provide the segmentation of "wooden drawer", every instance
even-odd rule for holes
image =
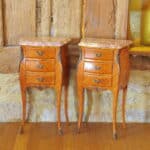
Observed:
[[[54,84],[55,82],[55,73],[51,73],[47,72],[49,73],[45,72],[26,72],[26,84],[34,84],[36,85],[40,84],[38,85],[45,84]]]
[[[100,49],[86,48],[85,49],[84,54],[84,58],[87,59],[92,59],[104,61],[109,61],[113,60],[113,55],[114,57],[113,52],[113,50],[108,50]]]
[[[29,58],[35,58],[46,59],[44,58],[48,59],[51,58],[55,58],[56,56],[56,49],[53,47],[35,47],[37,46],[33,47],[30,46],[26,47],[28,46],[24,47],[23,46],[24,56],[24,57]]]
[[[93,62],[85,62],[84,65],[84,71],[92,73],[96,73],[107,74],[111,74],[112,72],[112,62],[97,63]]]
[[[88,87],[89,86],[94,86],[99,87],[97,86],[104,87],[110,87],[112,84],[112,76],[110,75],[104,75],[98,76],[94,75],[90,75],[86,73],[85,72],[84,79],[84,85]]]
[[[42,60],[30,59],[29,61],[29,59],[25,61],[26,66],[26,70],[28,71],[43,72],[55,72],[55,60],[54,59],[48,60]]]

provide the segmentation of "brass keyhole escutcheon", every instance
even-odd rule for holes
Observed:
[[[102,68],[99,66],[95,66],[95,70],[100,70]]]
[[[94,82],[97,83],[97,84],[101,82],[102,81],[98,79],[94,79]]]
[[[97,53],[96,56],[97,57],[101,57],[103,55],[101,53]]]
[[[38,65],[37,63],[37,68],[39,69],[43,69],[44,67],[44,65],[39,63]]]
[[[44,52],[39,50],[40,51],[36,51],[36,52],[39,56],[43,56],[44,54]]]
[[[44,82],[44,78],[37,78],[37,81],[42,82]]]

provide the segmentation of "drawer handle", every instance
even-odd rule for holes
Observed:
[[[101,53],[97,53],[96,56],[97,57],[101,57],[103,55]]]
[[[99,66],[95,66],[95,70],[101,70],[101,67]]]
[[[44,65],[40,64],[38,64],[37,67],[39,69],[43,69],[44,67]]]
[[[44,52],[42,51],[36,51],[36,52],[39,56],[43,56]]]
[[[40,82],[44,82],[44,78],[37,78],[37,81]]]
[[[102,82],[98,79],[94,79],[94,83],[100,84],[98,83]]]

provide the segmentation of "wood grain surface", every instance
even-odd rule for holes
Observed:
[[[39,9],[36,10],[38,10],[37,12],[37,16],[39,13],[39,23],[37,25],[37,36],[50,36],[51,28],[51,19],[52,5],[51,7],[52,3],[50,0],[39,0],[37,1]]]
[[[22,1],[14,0],[5,0],[3,1],[4,13],[3,11],[4,15],[4,37],[5,45],[18,45],[18,40],[23,36],[35,36],[36,34],[36,0],[20,0]]]
[[[84,20],[85,26],[85,37],[108,38],[114,38],[115,36],[115,13],[114,4],[112,0],[86,0],[85,9],[85,22]]]
[[[117,0],[116,16],[116,24],[115,33],[115,37],[118,39],[127,39],[127,34],[128,18],[128,14],[129,0]]]
[[[0,46],[3,46],[4,42],[3,44],[3,17],[2,12],[3,14],[2,10],[3,12],[2,4],[2,0],[0,0]]]
[[[119,141],[113,141],[111,134],[111,124],[101,123],[89,123],[82,128],[82,134],[75,134],[74,131],[76,127],[76,123],[74,123],[69,126],[63,124],[64,132],[64,136],[59,136],[57,133],[56,123],[30,123],[25,126],[25,135],[19,135],[18,133],[19,123],[6,123],[4,124],[0,124],[0,134],[1,132],[0,141],[0,149],[3,150],[50,150],[48,149],[57,150],[97,150],[101,149],[106,150],[142,150],[149,150],[150,132],[150,124],[127,124],[127,130],[122,130],[122,125],[119,125]]]

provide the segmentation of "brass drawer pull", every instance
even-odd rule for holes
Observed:
[[[44,54],[44,52],[39,50],[40,51],[36,51],[36,52],[39,56],[43,56]]]
[[[99,79],[94,79],[94,83],[98,83],[97,84],[101,82]]]
[[[100,70],[102,68],[99,66],[95,66],[95,70]]]
[[[44,78],[37,78],[37,81],[40,82],[44,82]]]
[[[97,57],[101,57],[103,55],[101,53],[97,53],[96,56]]]
[[[43,69],[44,67],[44,65],[42,64],[38,64],[37,67],[39,69]]]

